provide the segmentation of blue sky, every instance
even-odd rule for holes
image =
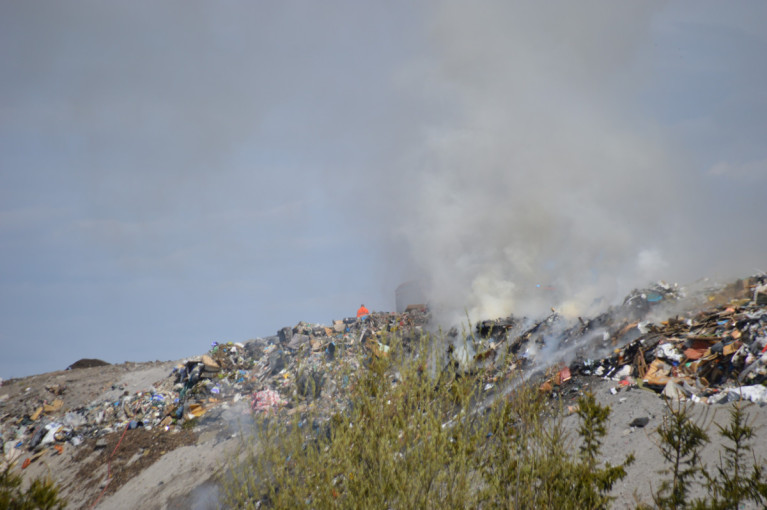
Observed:
[[[468,311],[473,319],[525,312],[553,304],[528,296],[535,283],[555,284],[569,308],[580,309],[598,296],[615,297],[651,278],[686,281],[706,276],[735,277],[765,269],[767,154],[767,34],[767,8],[763,2],[582,2],[540,3],[388,2],[69,2],[0,2],[0,344],[0,377],[7,378],[60,369],[85,356],[114,362],[175,359],[205,351],[212,341],[243,341],[303,320],[323,323],[352,314],[362,301],[373,310],[393,310],[396,285],[421,277],[440,316],[448,321]]]

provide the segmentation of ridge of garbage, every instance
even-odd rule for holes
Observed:
[[[767,276],[759,275],[722,287],[704,289],[691,296],[684,288],[660,282],[646,289],[634,291],[620,304],[593,318],[568,321],[555,311],[539,320],[513,317],[479,321],[466,335],[453,328],[440,340],[445,342],[439,370],[472,371],[481,377],[486,395],[498,395],[522,374],[538,377],[541,391],[555,393],[577,377],[606,377],[616,382],[615,392],[637,386],[669,397],[713,405],[743,398],[764,405],[767,399]],[[101,398],[80,406],[67,405],[67,387],[51,384],[42,396],[0,394],[0,442],[3,464],[23,460],[23,468],[45,455],[61,454],[63,448],[77,448],[85,443],[104,448],[104,437],[119,431],[141,429],[155,433],[173,433],[205,420],[217,420],[225,408],[243,414],[273,412],[291,415],[313,409],[325,418],[345,408],[346,394],[365,356],[388,356],[387,335],[397,333],[405,344],[427,333],[431,317],[427,306],[414,306],[402,313],[371,312],[367,317],[336,320],[329,325],[302,323],[280,329],[276,335],[242,342],[213,343],[206,354],[180,362],[167,376],[149,387],[132,393],[114,384],[109,398]],[[658,315],[675,308],[665,320],[657,320]],[[2,384],[22,384],[21,379]]]

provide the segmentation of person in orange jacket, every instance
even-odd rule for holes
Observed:
[[[368,309],[366,308],[364,304],[362,304],[358,310],[357,313],[357,318],[363,318],[369,314],[370,313]]]

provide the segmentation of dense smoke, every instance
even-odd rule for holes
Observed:
[[[635,57],[641,42],[647,35],[654,8],[645,3],[605,10],[603,3],[526,4],[512,7],[506,2],[483,3],[481,8],[455,1],[438,11],[429,32],[438,58],[428,72],[433,91],[454,115],[425,133],[423,148],[411,161],[416,176],[412,210],[403,229],[435,310],[447,321],[484,318],[539,312],[555,305],[566,313],[582,313],[599,298],[613,299],[633,285],[663,276],[668,267],[665,251],[676,229],[675,195],[681,174],[672,154],[653,133],[635,102],[642,70]]]

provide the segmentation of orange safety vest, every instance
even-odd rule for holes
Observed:
[[[363,306],[359,308],[357,312],[357,317],[359,317],[370,314],[369,313],[369,310]]]

